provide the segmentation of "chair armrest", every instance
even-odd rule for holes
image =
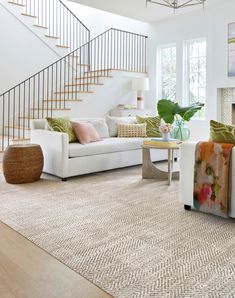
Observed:
[[[35,143],[40,145],[42,149],[44,157],[44,167],[43,171],[63,178],[67,177],[68,173],[68,169],[69,147],[69,141],[67,133],[63,133],[52,131],[37,129],[31,131],[31,143]]]
[[[193,190],[194,172],[195,152],[196,142],[186,142],[188,143],[183,143],[180,147],[180,183],[181,201],[186,205],[193,206]]]

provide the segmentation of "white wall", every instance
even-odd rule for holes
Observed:
[[[14,86],[53,62],[58,59],[58,55],[54,52],[24,25],[2,5],[3,1],[1,0],[0,5],[0,38],[1,42],[0,49],[0,94],[6,91],[10,88]]]
[[[207,93],[206,120],[191,121],[189,125],[192,135],[192,139],[208,139],[209,133],[209,119],[219,119],[219,114],[217,102],[217,88],[224,87],[235,86],[235,78],[229,78],[227,75],[227,40],[228,36],[227,27],[229,22],[235,22],[235,0],[223,0],[210,7],[206,7],[205,10],[199,10],[192,13],[179,16],[160,22],[152,24],[150,36],[150,65],[149,72],[151,88],[151,93],[149,93],[149,105],[154,107],[156,100],[156,79],[157,65],[156,58],[157,46],[169,43],[177,43],[177,86],[178,100],[182,99],[183,93],[183,70],[182,66],[183,48],[184,41],[202,37],[206,37],[207,41],[207,52],[208,56],[207,63]]]
[[[91,38],[92,38],[111,28],[115,28],[145,35],[148,35],[149,31],[149,24],[129,18],[110,13],[108,12],[93,8],[66,0],[64,2],[79,19],[91,30]]]

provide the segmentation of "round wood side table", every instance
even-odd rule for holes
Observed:
[[[39,180],[42,172],[43,166],[43,162],[44,160],[42,151],[40,145],[34,144],[18,144],[16,145],[12,145],[8,146],[3,156],[3,173],[5,177],[7,183],[13,184],[30,183]]]

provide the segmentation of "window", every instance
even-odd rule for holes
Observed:
[[[206,103],[206,40],[201,38],[200,40],[188,41],[185,48],[186,52],[185,69],[185,92],[184,97],[185,105],[194,103],[195,102],[199,102]],[[205,108],[196,114],[195,118],[205,118]]]
[[[159,70],[158,74],[159,80],[158,79],[159,85],[159,97],[165,99],[176,100],[176,46],[174,45],[166,45],[168,46],[163,46],[159,48]]]

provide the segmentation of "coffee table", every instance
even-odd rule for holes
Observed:
[[[162,180],[167,179],[168,181],[168,185],[170,185],[172,180],[173,179],[178,180],[179,178],[179,170],[178,163],[174,161],[174,152],[175,150],[179,150],[179,145],[173,147],[171,146],[165,146],[154,144],[156,145],[143,145],[142,148],[143,155],[142,174],[142,178],[145,179],[158,179]],[[167,170],[158,168],[151,160],[150,150],[167,150],[168,152],[168,159]]]

